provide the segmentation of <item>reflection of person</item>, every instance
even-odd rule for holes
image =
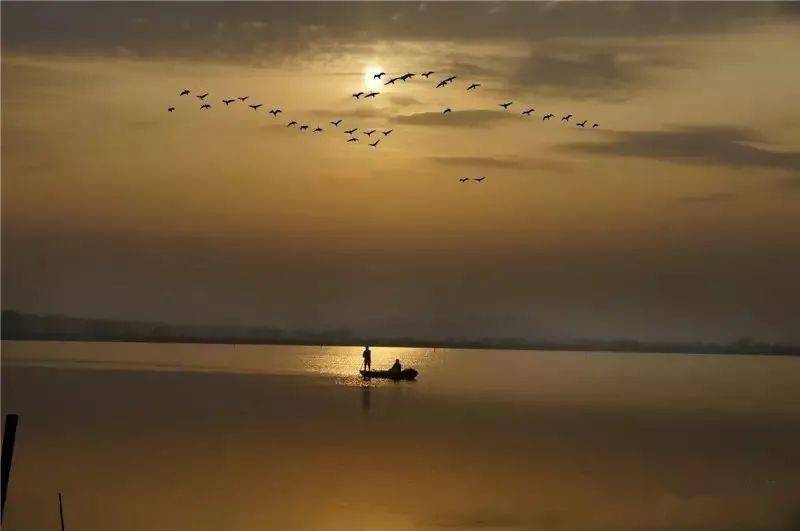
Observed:
[[[370,370],[371,368],[371,352],[369,346],[366,346],[364,352],[363,351],[364,365],[364,370]]]
[[[402,369],[401,364],[398,359],[396,359],[392,367],[388,370],[399,373]]]

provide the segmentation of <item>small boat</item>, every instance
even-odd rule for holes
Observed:
[[[391,379],[396,381],[405,380],[415,380],[418,374],[418,371],[412,368],[407,368],[399,372],[387,370],[370,371],[360,370],[360,374],[365,378],[382,378]]]

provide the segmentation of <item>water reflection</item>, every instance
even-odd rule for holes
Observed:
[[[371,385],[368,383],[364,383],[361,387],[361,397],[362,409],[366,412],[370,411],[371,403]]]

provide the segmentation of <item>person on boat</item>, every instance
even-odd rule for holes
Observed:
[[[396,359],[393,365],[389,370],[393,372],[400,373],[402,370],[401,364],[399,360],[400,359]]]
[[[368,371],[371,370],[371,351],[369,347],[370,346],[366,346],[364,352],[363,350],[364,366],[364,370]]]

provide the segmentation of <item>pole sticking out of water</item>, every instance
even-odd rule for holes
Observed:
[[[65,531],[65,527],[64,520],[63,511],[62,494],[59,492],[58,496],[60,521],[61,531]]]
[[[0,506],[0,520],[2,520],[6,499],[14,449],[16,429],[18,422],[18,414],[6,414],[2,445],[2,492]]]

